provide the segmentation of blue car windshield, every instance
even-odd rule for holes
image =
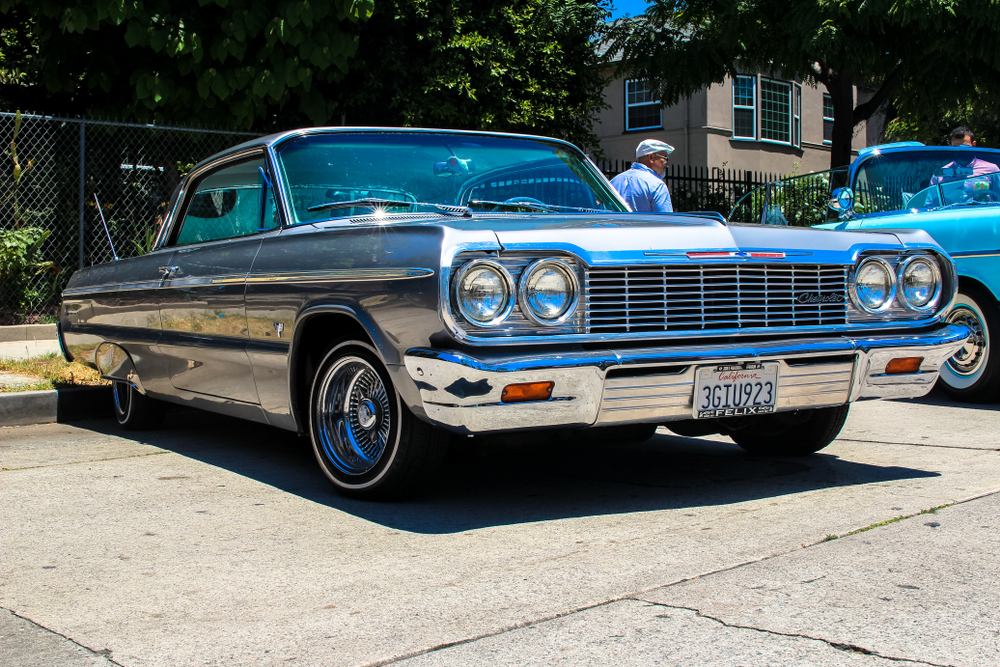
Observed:
[[[467,207],[470,212],[520,213],[582,213],[626,210],[605,179],[582,154],[566,145],[532,138],[435,132],[331,132],[299,136],[282,142],[277,148],[279,168],[291,200],[293,223],[305,223],[366,214],[380,210],[386,214],[446,210],[440,207]]]
[[[956,180],[943,180],[913,195],[906,203],[906,208],[930,210],[955,206],[966,206],[995,205],[1000,204],[1000,171],[976,176],[971,176]]]
[[[992,151],[967,147],[956,147],[948,150],[936,150],[918,149],[878,154],[862,163],[857,170],[854,186],[855,196],[855,213],[862,214],[895,211],[913,207],[910,203],[916,194],[937,183],[961,180],[971,176],[1000,171],[1000,151]]]

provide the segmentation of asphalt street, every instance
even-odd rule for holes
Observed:
[[[0,663],[6,667],[64,666],[437,665],[943,665],[997,667],[1000,659],[1000,407],[959,405],[933,395],[925,400],[857,403],[840,438],[816,456],[796,459],[750,457],[725,438],[690,439],[662,433],[642,445],[523,439],[507,442],[460,441],[441,480],[423,496],[405,503],[365,503],[334,494],[314,462],[307,442],[282,431],[198,412],[176,413],[162,431],[130,435],[104,420],[0,429]]]

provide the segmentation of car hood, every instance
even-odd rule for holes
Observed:
[[[659,264],[672,261],[690,261],[690,252],[761,252],[784,253],[787,258],[810,262],[852,262],[862,248],[883,247],[897,249],[902,245],[896,235],[889,233],[835,232],[808,228],[764,227],[757,225],[726,225],[710,218],[657,215],[614,214],[589,216],[537,216],[507,220],[492,228],[504,251],[524,251],[542,248],[576,254],[589,265],[614,264]],[[470,227],[482,228],[482,221],[470,221]]]

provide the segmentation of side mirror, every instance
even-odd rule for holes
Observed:
[[[839,212],[842,217],[853,213],[854,195],[851,189],[846,187],[835,189],[831,194],[831,198],[828,203],[828,207],[833,210]]]

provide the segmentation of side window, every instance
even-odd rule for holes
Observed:
[[[273,192],[265,175],[266,166],[263,157],[238,163],[207,174],[197,181],[186,209],[176,242],[180,245],[246,236],[278,226],[278,217]]]

